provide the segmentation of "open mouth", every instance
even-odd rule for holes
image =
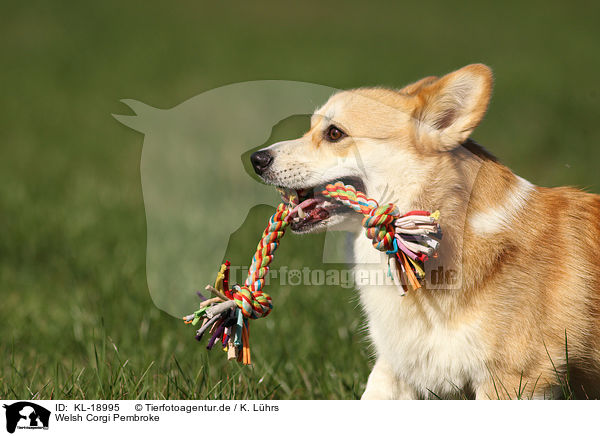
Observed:
[[[283,187],[276,187],[281,195],[283,202],[287,204],[291,211],[289,216],[291,229],[296,232],[302,233],[307,232],[326,225],[328,220],[334,216],[350,213],[353,210],[334,200],[323,196],[322,192],[328,184],[332,184],[338,181],[342,182],[346,185],[351,185],[358,190],[364,192],[364,185],[361,179],[353,177],[347,177],[345,178],[338,178],[329,182],[316,186],[299,189],[295,189]]]

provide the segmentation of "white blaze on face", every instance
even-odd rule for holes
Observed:
[[[501,204],[494,208],[473,214],[469,220],[470,226],[478,233],[484,235],[497,233],[508,228],[510,224],[518,213],[525,207],[536,187],[528,181],[518,176],[515,184],[511,189],[506,198]]]

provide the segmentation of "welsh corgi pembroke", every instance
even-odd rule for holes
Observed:
[[[333,204],[320,194],[325,185],[339,180],[352,185],[380,203],[394,203],[402,213],[414,210],[440,210],[443,234],[437,259],[418,290],[409,289],[403,297],[392,281],[357,283],[376,359],[362,399],[476,398],[489,399],[597,398],[600,394],[600,196],[569,187],[541,188],[518,176],[469,137],[486,113],[494,82],[490,67],[474,63],[441,77],[427,77],[400,89],[366,88],[338,92],[312,115],[310,129],[299,139],[279,142],[251,155],[253,169],[267,183],[284,190],[286,200],[314,198],[318,201],[289,225],[296,234],[338,229],[353,232],[354,270],[388,270],[387,255],[374,249],[365,235],[358,215],[341,204]]]

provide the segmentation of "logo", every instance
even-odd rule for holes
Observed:
[[[33,403],[24,401],[20,401],[9,405],[2,405],[6,410],[6,428],[9,433],[14,433],[16,429],[48,429],[51,412],[43,407]]]

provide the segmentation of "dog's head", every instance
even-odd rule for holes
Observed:
[[[348,208],[325,199],[319,194],[327,184],[340,180],[351,185],[381,202],[393,202],[401,208],[410,208],[413,199],[417,197],[430,179],[440,172],[445,161],[443,157],[465,141],[484,116],[491,95],[492,74],[487,66],[475,63],[440,78],[428,77],[399,90],[368,88],[340,92],[334,95],[312,115],[310,130],[300,138],[274,144],[253,154],[251,158],[254,169],[264,181],[281,189],[283,200],[294,205],[311,196],[318,200],[291,223],[292,230],[303,233],[341,226],[350,214]]]

